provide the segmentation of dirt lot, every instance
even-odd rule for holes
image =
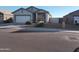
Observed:
[[[0,51],[5,51],[20,52],[72,52],[75,48],[79,47],[79,33],[71,32],[25,32],[21,33],[23,32],[19,33],[13,33],[9,32],[13,29],[0,29]]]

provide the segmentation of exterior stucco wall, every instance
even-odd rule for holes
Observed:
[[[74,20],[72,15],[67,15],[69,16],[65,16],[63,19],[63,22],[64,20],[66,24],[73,24],[73,22]]]

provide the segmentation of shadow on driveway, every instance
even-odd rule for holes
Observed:
[[[30,32],[28,33],[33,32],[59,32],[64,30],[58,29],[53,29],[41,28],[23,28],[25,29],[16,30],[10,33],[23,33]]]

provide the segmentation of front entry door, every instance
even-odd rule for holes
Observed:
[[[36,23],[36,13],[33,13],[33,23]]]

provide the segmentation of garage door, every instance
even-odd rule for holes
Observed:
[[[79,16],[74,16],[74,24],[75,22],[79,23]]]
[[[26,22],[31,20],[30,17],[31,16],[16,16],[16,23],[26,23]]]

